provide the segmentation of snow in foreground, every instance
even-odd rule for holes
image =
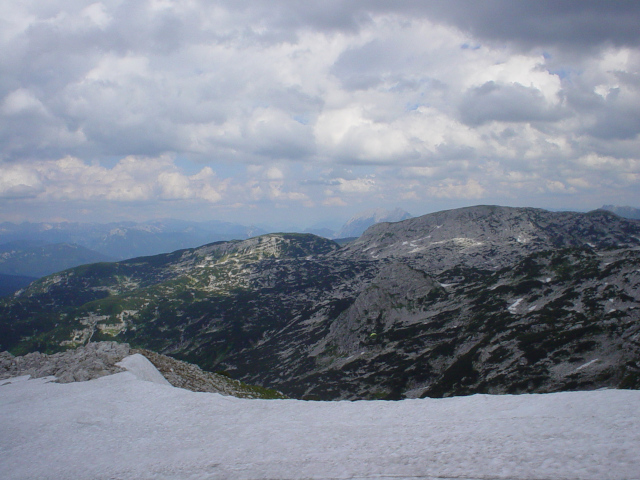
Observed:
[[[479,395],[446,399],[407,400],[398,402],[307,402],[291,400],[245,400],[206,393],[194,393],[158,383],[146,364],[138,358],[124,362],[129,371],[86,382],[65,384],[47,383],[47,379],[13,379],[0,382],[0,479],[284,479],[303,478],[326,479],[368,478],[559,479],[640,479],[640,392],[611,390],[540,395],[500,396]]]

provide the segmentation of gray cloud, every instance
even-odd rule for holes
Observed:
[[[375,39],[364,45],[349,49],[342,53],[332,68],[332,73],[341,79],[343,86],[348,89],[368,89],[376,87],[391,75],[400,75],[407,68],[406,60],[398,53],[403,51],[381,39]]]
[[[157,9],[145,2],[110,4],[67,2],[59,11],[53,6],[34,6],[37,20],[12,38],[3,62],[2,96],[6,99],[19,90],[28,92],[43,108],[5,121],[3,158],[43,156],[55,157],[65,153],[88,155],[157,155],[167,151],[200,153],[201,149],[224,158],[247,156],[302,158],[317,152],[310,130],[283,125],[284,133],[266,132],[259,138],[251,128],[234,124],[251,121],[253,109],[267,105],[310,125],[326,105],[321,91],[300,82],[287,84],[270,60],[281,61],[287,57],[274,51],[285,41],[298,46],[305,28],[355,33],[371,25],[375,14],[407,15],[403,23],[422,17],[449,22],[480,36],[541,43],[568,40],[596,43],[606,42],[633,44],[636,33],[620,37],[637,9],[635,2],[595,2],[446,2],[423,2],[329,1],[321,5],[287,1],[263,2],[258,0]],[[487,92],[487,86],[474,86],[458,100],[448,77],[439,78],[428,66],[444,62],[436,50],[420,44],[420,33],[399,35],[400,31],[364,42],[349,42],[321,75],[333,74],[345,89],[369,91],[391,88],[406,105],[440,102],[440,110],[458,104],[462,120],[472,126],[490,121],[557,121],[558,111],[544,105],[534,87],[500,85]],[[614,106],[605,108],[594,128],[583,130],[587,133],[607,132],[608,124],[625,139],[635,131],[635,120],[615,126]],[[241,129],[236,137],[228,135],[229,127]],[[293,36],[280,37],[277,31],[288,30]],[[617,72],[620,78],[633,73]]]
[[[11,187],[0,191],[0,198],[9,199],[21,199],[34,198],[43,191],[28,185],[20,184]]]
[[[275,28],[311,28],[327,31],[354,31],[369,22],[372,14],[400,14],[415,18],[428,18],[447,22],[481,39],[513,42],[527,47],[559,45],[586,48],[609,43],[618,46],[636,46],[640,44],[640,33],[637,27],[640,19],[640,4],[633,0],[614,0],[605,2],[598,0],[541,0],[533,2],[526,0],[490,0],[479,2],[471,2],[464,0],[452,0],[445,2],[434,0],[333,0],[312,4],[290,0],[274,0],[267,3],[258,0],[254,1],[226,1],[227,8],[249,14],[253,18],[258,18]]]
[[[541,0],[533,2],[525,0],[492,0],[481,2],[467,2],[460,0],[447,2],[429,2],[423,7],[425,12],[459,27],[482,39],[513,42],[529,48],[543,46],[560,46],[582,48],[594,47],[609,43],[618,46],[638,46],[640,42],[640,32],[637,26],[640,19],[640,4],[632,0],[612,1],[603,2],[598,0]]]
[[[617,91],[613,90],[609,95],[604,103],[611,105],[604,105],[595,113],[595,122],[585,130],[588,135],[602,139],[614,139],[627,140],[634,139],[640,132],[640,114],[639,105],[630,105],[617,101]]]
[[[636,53],[627,60],[629,71],[607,70],[603,69],[592,73],[593,78],[585,78],[566,84],[565,91],[568,105],[580,120],[580,127],[577,131],[587,136],[602,140],[611,140],[610,146],[615,148],[614,141],[619,140],[634,140],[640,133],[640,81],[636,70],[640,64],[640,56]]]
[[[506,122],[545,122],[558,120],[561,116],[559,109],[547,104],[541,92],[537,89],[523,86],[518,84],[506,85],[499,85],[492,81],[471,89],[464,94],[459,109],[461,118],[464,123],[475,126],[493,121]]]

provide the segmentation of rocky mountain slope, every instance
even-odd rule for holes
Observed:
[[[374,224],[358,240],[340,248],[333,242],[312,235],[272,234],[243,241],[223,242],[168,254],[76,268],[42,279],[0,305],[0,342],[15,353],[66,348],[97,340],[118,340],[193,362],[210,371],[225,370],[243,381],[275,388],[293,397],[330,399],[393,398],[489,393],[541,392],[608,387],[640,388],[640,223],[603,211],[588,213],[554,213],[536,209],[480,206],[432,214],[395,223]]]

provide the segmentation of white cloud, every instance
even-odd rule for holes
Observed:
[[[20,88],[6,95],[2,105],[2,111],[5,115],[12,116],[24,113],[33,113],[42,115],[46,115],[47,113],[46,109],[40,100],[39,100],[29,91],[23,88]]]
[[[0,165],[0,198],[29,198],[37,196],[43,190],[42,182],[39,174],[31,168],[21,165]]]
[[[376,121],[365,117],[358,107],[336,111],[326,112],[321,114],[316,125],[316,135],[319,145],[326,155],[347,159],[353,159],[366,162],[374,162],[381,161],[385,163],[407,154],[410,147],[403,133],[391,124]]]
[[[464,90],[491,82],[502,85],[518,85],[538,91],[549,104],[557,104],[561,101],[559,96],[562,86],[559,76],[548,71],[544,57],[536,56],[514,55],[501,62],[490,64],[490,57],[486,57],[486,63],[480,69],[469,71],[467,75],[462,77]]]
[[[342,178],[337,179],[339,184],[337,187],[338,190],[343,193],[367,193],[372,191],[376,189],[376,184],[375,179],[371,178],[359,178],[351,180],[347,180]]]
[[[53,162],[36,162],[26,167],[18,165],[0,165],[0,192],[5,196],[13,196],[12,192],[23,191],[42,200],[109,200],[119,202],[159,200],[179,200],[192,199],[215,203],[223,199],[221,194],[226,188],[226,182],[218,180],[215,174],[209,167],[205,167],[195,175],[188,176],[179,171],[169,157],[152,158],[134,157],[127,157],[121,160],[113,167],[109,168],[96,164],[88,164],[77,158],[66,157]]]
[[[331,196],[333,197],[328,197],[321,203],[325,206],[332,207],[342,207],[347,206],[347,203],[339,197]]]
[[[90,5],[86,7],[82,10],[81,15],[86,18],[91,22],[103,30],[112,22],[113,18],[107,11],[106,6],[102,2],[98,2]]]
[[[266,177],[270,180],[281,180],[284,178],[284,174],[280,168],[274,166],[269,168],[266,172]]]
[[[449,179],[432,186],[428,187],[428,191],[429,195],[437,198],[460,199],[478,199],[483,197],[486,191],[485,189],[478,181],[471,179],[463,183]]]

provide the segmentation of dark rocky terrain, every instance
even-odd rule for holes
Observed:
[[[543,392],[611,387],[640,389],[640,222],[624,219],[602,210],[585,214],[568,212],[554,213],[538,209],[480,206],[436,213],[399,222],[374,224],[357,240],[343,247],[313,235],[273,234],[242,241],[222,242],[167,254],[75,268],[42,279],[0,304],[0,348],[17,353],[60,350],[98,340],[117,340],[192,362],[209,371],[225,370],[245,382],[271,387],[297,398],[339,399],[444,396],[477,393]]]

